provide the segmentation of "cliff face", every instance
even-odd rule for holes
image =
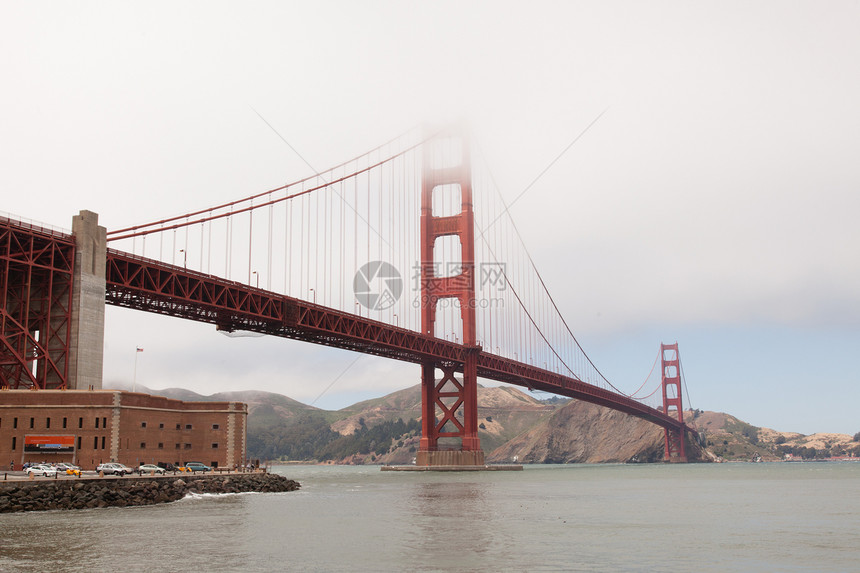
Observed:
[[[520,463],[606,463],[635,461],[642,462],[662,461],[664,454],[664,433],[663,429],[647,421],[603,407],[579,401],[572,401],[528,430],[489,453],[487,457],[490,462],[510,462],[516,459]],[[698,445],[687,440],[686,451],[689,460],[702,459],[702,452]]]
[[[649,422],[609,409],[579,401],[572,401],[528,430],[489,453],[488,458],[489,462],[511,462],[515,458],[521,463],[593,463],[639,461],[655,461],[662,458],[664,435],[662,429]]]

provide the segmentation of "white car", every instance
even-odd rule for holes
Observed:
[[[122,476],[135,472],[131,468],[119,463],[102,463],[97,466],[96,471],[98,473],[102,473],[105,475],[111,475]]]
[[[143,464],[139,466],[138,471],[139,475],[148,474],[154,472],[156,474],[165,474],[165,469],[153,464]]]
[[[70,470],[73,474],[76,471],[80,471],[80,467],[73,464],[63,462],[65,463],[60,463],[55,466],[55,469],[60,473],[68,473]]]
[[[55,477],[57,473],[56,469],[50,466],[46,465],[34,465],[29,467],[26,471],[28,476],[32,476],[39,475],[46,477]]]

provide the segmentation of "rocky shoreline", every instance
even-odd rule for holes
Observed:
[[[298,490],[301,484],[280,475],[265,473],[243,474],[128,477],[18,481],[0,482],[0,513],[10,513],[14,512],[137,506],[171,502],[178,500],[191,493],[201,494],[206,493],[215,494],[257,492],[286,492]]]

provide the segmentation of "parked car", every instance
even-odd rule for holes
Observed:
[[[134,470],[122,464],[116,463],[101,463],[96,468],[96,473],[104,473],[104,475],[113,475],[122,476],[133,473]]]
[[[186,471],[196,472],[199,471],[205,472],[213,470],[212,468],[200,462],[187,462],[185,465]]]
[[[57,473],[56,469],[50,466],[46,465],[32,465],[27,468],[26,472],[29,476],[40,475],[46,477],[55,477]]]
[[[138,467],[138,471],[139,475],[148,474],[153,472],[157,474],[165,474],[165,469],[153,464],[143,464]]]
[[[80,476],[81,472],[80,467],[70,463],[61,463],[54,466],[58,473],[68,475]]]

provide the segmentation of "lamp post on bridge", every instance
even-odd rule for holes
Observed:
[[[179,251],[182,255],[183,253],[183,265],[186,270],[187,268],[187,251],[184,249],[180,249]]]
[[[311,296],[312,294],[312,300],[313,304],[316,304],[315,291],[314,287],[309,289]]]
[[[259,288],[259,274],[257,271],[253,271],[252,273],[253,277],[254,275],[256,280],[255,284],[255,288]]]

